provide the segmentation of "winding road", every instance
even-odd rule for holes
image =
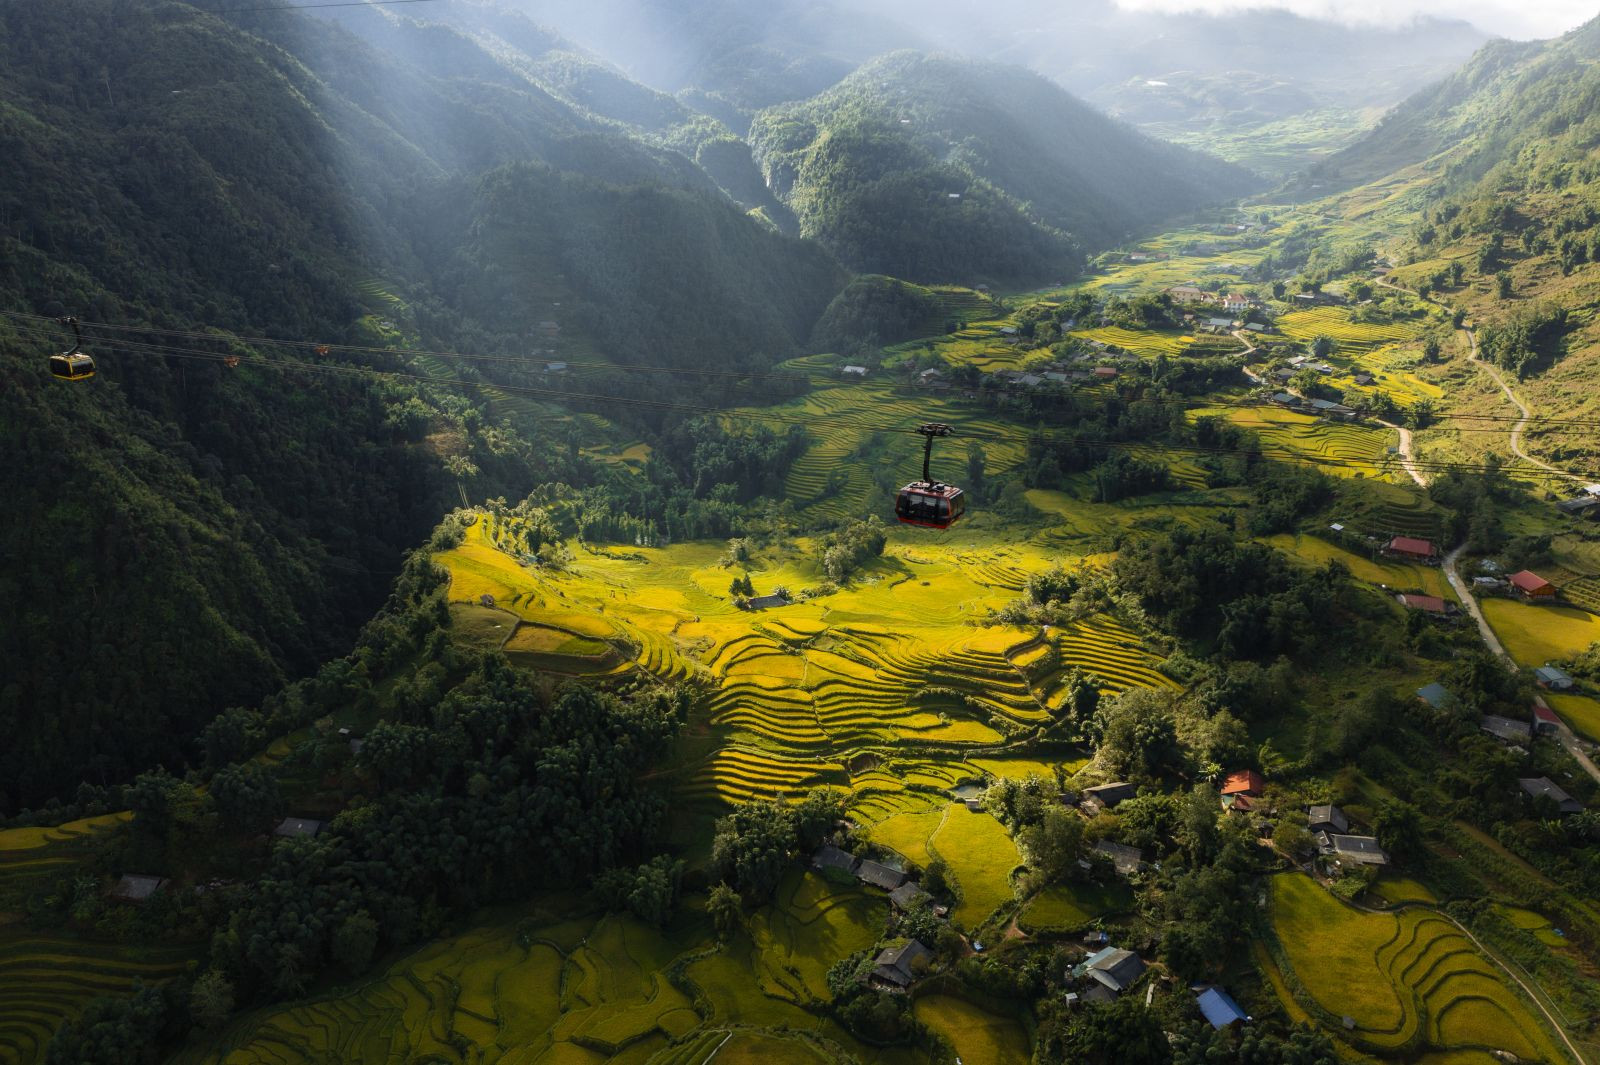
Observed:
[[[1521,447],[1523,433],[1532,416],[1531,410],[1514,392],[1500,369],[1481,358],[1475,331],[1461,326],[1469,341],[1471,362],[1488,373],[1521,416],[1510,432],[1510,449],[1515,456],[1532,465],[1566,480],[1582,484],[1585,479],[1527,454]],[[1464,542],[1447,553],[1442,567],[1447,580],[1478,628],[1483,641],[1493,654],[1517,668],[1516,663],[1490,625],[1459,571],[1459,561],[1467,546]],[[1600,784],[1600,770],[1571,728],[1562,720],[1556,737],[1564,749],[1593,780]],[[1415,465],[1412,432],[1400,425],[1384,422],[1400,434],[1399,450],[1403,466],[1417,484],[1425,488],[1427,482]],[[1384,278],[1377,279],[1381,286],[1401,291],[1410,292]],[[1437,301],[1429,300],[1439,306],[1449,308]]]

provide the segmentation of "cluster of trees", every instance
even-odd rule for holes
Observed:
[[[1239,542],[1221,527],[1211,526],[1201,529],[1178,529],[1165,538],[1134,541],[1123,548],[1113,566],[1118,587],[1136,597],[1151,617],[1174,634],[1210,644],[1218,654],[1231,658],[1266,658],[1303,652],[1339,605],[1349,573],[1336,561],[1314,571],[1293,566],[1283,554],[1265,545]]]
[[[810,792],[802,802],[791,805],[778,800],[747,802],[717,821],[710,862],[722,887],[737,893],[734,904],[758,905],[768,900],[795,857],[814,849],[833,834],[843,811],[841,796],[825,788]],[[724,906],[729,896],[725,890],[721,897]]]
[[[850,522],[841,528],[826,535],[820,543],[821,563],[824,572],[830,581],[843,582],[859,567],[882,555],[887,541],[887,533],[880,519],[872,517],[864,520]]]
[[[1501,319],[1483,324],[1478,331],[1479,346],[1485,357],[1523,377],[1547,367],[1563,355],[1568,313],[1565,308],[1553,303],[1541,302],[1524,307]]]

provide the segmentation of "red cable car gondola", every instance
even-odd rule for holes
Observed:
[[[958,487],[937,482],[932,479],[930,469],[932,443],[935,437],[951,435],[951,427],[940,423],[928,423],[915,430],[925,437],[923,480],[909,483],[898,492],[895,507],[895,516],[900,523],[926,528],[947,529],[964,515],[965,508],[964,492]]]

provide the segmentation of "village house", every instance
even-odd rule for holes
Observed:
[[[1073,970],[1074,975],[1080,977],[1086,975],[1114,994],[1120,994],[1136,983],[1145,970],[1145,964],[1139,956],[1131,951],[1108,946],[1090,957]]]
[[[150,875],[134,874],[126,874],[120,878],[110,893],[111,898],[118,901],[138,903],[146,901],[167,883],[165,878]]]
[[[1384,554],[1413,561],[1432,562],[1438,558],[1438,551],[1432,542],[1424,539],[1401,536],[1396,536],[1390,540],[1384,549]]]
[[[1524,570],[1510,576],[1508,580],[1519,596],[1527,600],[1544,600],[1556,598],[1557,590],[1549,581],[1530,571]]]
[[[1547,777],[1519,778],[1519,786],[1532,799],[1548,798],[1555,805],[1558,812],[1563,815],[1574,814],[1583,811],[1583,805],[1572,797]]]
[[[1308,827],[1312,833],[1346,834],[1349,829],[1348,819],[1339,807],[1331,804],[1310,806],[1308,817]]]
[[[569,364],[565,361],[558,361],[545,361],[543,372],[547,374],[563,374],[569,371]]]
[[[868,977],[868,982],[887,990],[905,990],[930,966],[933,952],[914,938],[896,947],[887,948],[880,952],[874,962],[874,967]]]
[[[1541,700],[1536,700],[1532,708],[1533,730],[1535,735],[1558,735],[1561,731],[1562,724],[1560,719],[1552,709]]]
[[[1507,743],[1522,744],[1531,742],[1532,730],[1530,723],[1512,719],[1497,715],[1484,715],[1480,720],[1479,729]]]
[[[1084,803],[1099,808],[1115,807],[1118,803],[1136,796],[1137,792],[1136,786],[1127,782],[1113,782],[1083,789]]]
[[[860,365],[850,364],[842,367],[840,372],[844,376],[865,377],[867,373],[867,367]]]
[[[1440,597],[1409,593],[1400,593],[1395,598],[1408,610],[1422,611],[1432,615],[1446,616],[1452,613],[1451,605]]]
[[[831,871],[853,876],[860,861],[853,855],[832,844],[825,844],[813,853],[811,864],[813,869],[820,873]]]
[[[1387,865],[1390,859],[1373,837],[1328,833],[1324,832],[1315,837],[1319,853],[1340,863],[1347,861],[1363,865]]]
[[[1174,286],[1166,289],[1166,293],[1175,303],[1191,303],[1206,302],[1211,298],[1211,294],[1192,286]]]
[[[782,595],[774,593],[766,595],[754,597],[744,600],[741,608],[750,611],[760,611],[789,605],[789,601]]]
[[[285,817],[274,830],[274,836],[287,838],[304,837],[309,837],[317,835],[323,826],[323,822],[315,819],[292,817]]]
[[[906,882],[908,878],[906,873],[873,860],[868,859],[860,861],[855,870],[855,876],[863,883],[878,887],[891,892]]]
[[[1124,876],[1131,876],[1141,871],[1144,866],[1141,849],[1101,839],[1095,846],[1094,850],[1110,859],[1118,874]]]
[[[1212,987],[1199,994],[1197,1000],[1197,1004],[1206,1020],[1216,1030],[1221,1030],[1234,1024],[1247,1022],[1251,1019],[1224,990],[1218,987]]]
[[[1600,498],[1588,494],[1559,501],[1555,504],[1556,508],[1563,513],[1576,517],[1592,520],[1600,519]]]
[[[1361,386],[1372,386],[1375,382],[1375,378],[1370,374],[1363,372],[1354,375],[1353,378],[1354,383]]]
[[[1254,769],[1231,772],[1223,783],[1221,790],[1221,804],[1223,808],[1236,812],[1248,812],[1261,796],[1265,786],[1264,778]]]
[[[1417,689],[1416,693],[1419,699],[1434,709],[1443,709],[1453,702],[1453,695],[1441,684],[1434,682]]]
[[[932,899],[931,895],[924,891],[917,882],[909,880],[889,893],[889,898],[893,907],[899,910],[907,912],[928,904]]]
[[[1092,372],[1095,378],[1104,380],[1115,379],[1118,375],[1118,370],[1112,367],[1096,367]]]
[[[1534,670],[1536,681],[1540,687],[1555,691],[1563,691],[1571,689],[1574,685],[1574,680],[1568,673],[1558,667],[1547,664]]]

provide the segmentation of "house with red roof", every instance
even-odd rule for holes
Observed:
[[[1531,600],[1538,599],[1553,599],[1556,595],[1556,588],[1549,581],[1530,571],[1524,570],[1510,576],[1509,581],[1511,585],[1521,597]]]
[[[1558,734],[1561,729],[1561,721],[1558,715],[1542,700],[1536,700],[1532,708],[1533,724],[1535,735],[1545,735]]]
[[[1261,796],[1265,786],[1265,781],[1261,774],[1251,768],[1230,773],[1221,787],[1221,800],[1223,808],[1238,812],[1249,811]]]
[[[1449,607],[1445,600],[1439,597],[1417,594],[1403,593],[1396,596],[1397,600],[1408,610],[1417,610],[1436,615],[1444,616],[1450,612]]]
[[[1385,553],[1393,556],[1415,561],[1432,561],[1438,558],[1438,552],[1431,541],[1412,537],[1396,536],[1385,546]]]

